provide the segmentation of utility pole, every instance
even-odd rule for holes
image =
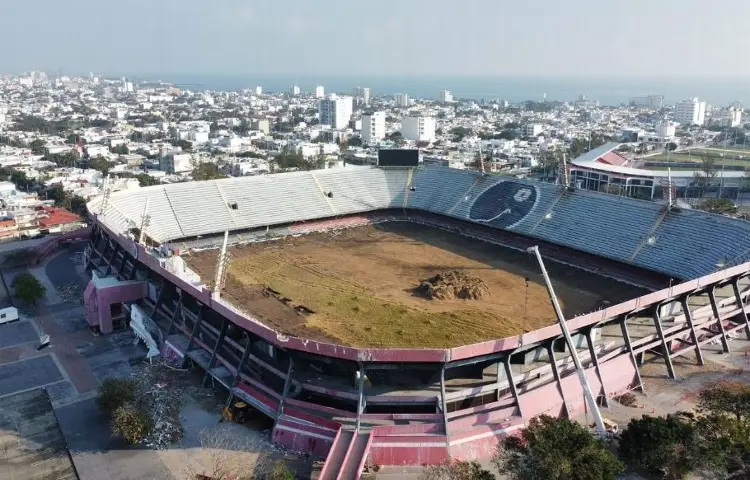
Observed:
[[[606,435],[606,429],[599,408],[593,395],[585,373],[582,367],[575,345],[574,345],[558,300],[552,285],[541,255],[538,246],[532,246],[527,249],[527,252],[535,256],[539,265],[552,303],[560,326],[575,366],[583,391],[585,400],[594,416],[597,437],[604,438]]]

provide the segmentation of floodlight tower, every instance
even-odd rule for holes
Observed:
[[[575,366],[583,391],[585,400],[594,416],[597,437],[606,438],[606,430],[601,413],[592,392],[585,373],[582,367],[575,345],[574,345],[564,317],[557,297],[555,293],[541,255],[538,246],[532,246],[527,249],[527,252],[535,256],[538,262],[560,326]]]
[[[224,237],[222,247],[218,256],[217,266],[212,295],[216,299],[220,298],[222,288],[224,287],[229,266],[231,262],[230,255],[227,250],[229,230],[224,231]]]

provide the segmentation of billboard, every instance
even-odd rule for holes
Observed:
[[[414,167],[418,166],[419,160],[419,149],[382,149],[378,151],[378,166],[387,167]]]

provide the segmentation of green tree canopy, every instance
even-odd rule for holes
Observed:
[[[624,471],[624,466],[612,453],[604,442],[597,439],[585,428],[579,424],[567,419],[559,419],[544,415],[532,419],[526,428],[522,430],[520,436],[510,436],[503,439],[493,460],[500,473],[508,476],[514,480],[586,480],[590,479],[605,480],[614,480],[617,474]]]
[[[202,162],[197,165],[192,171],[191,175],[193,179],[197,181],[217,179],[226,178],[226,176],[220,172],[218,165],[214,163]]]
[[[40,139],[36,139],[29,144],[29,148],[31,149],[34,154],[43,155],[47,153],[46,142]]]
[[[102,174],[106,176],[111,168],[116,164],[108,160],[104,157],[99,155],[94,157],[89,160],[89,168],[102,172]]]
[[[44,296],[47,290],[44,286],[35,276],[30,273],[22,273],[14,278],[12,285],[16,298],[29,305],[35,306]]]
[[[678,415],[664,418],[645,415],[641,418],[631,420],[620,436],[619,449],[620,456],[631,467],[646,472],[659,478],[670,479],[681,479],[701,465],[698,435],[695,426],[691,420]]]
[[[711,198],[703,201],[694,208],[713,213],[729,215],[736,214],[737,212],[737,208],[731,200],[724,198]]]
[[[485,469],[477,462],[473,462],[454,460],[437,465],[433,465],[426,467],[420,476],[420,480],[495,480],[496,477],[489,471]]]

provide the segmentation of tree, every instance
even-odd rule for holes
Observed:
[[[135,445],[141,442],[152,430],[153,424],[147,412],[132,402],[128,402],[118,407],[114,412],[112,418],[112,430],[113,434],[120,437],[131,445]]]
[[[472,168],[478,171],[482,171],[488,173],[492,171],[492,156],[488,155],[481,159],[481,153],[477,152],[472,163]]]
[[[496,477],[490,472],[484,469],[476,462],[472,462],[453,460],[437,465],[427,466],[420,476],[420,480],[494,480]]]
[[[396,131],[386,136],[388,139],[396,143],[397,143],[403,140],[403,135],[400,131]]]
[[[355,137],[351,137],[347,140],[346,145],[350,147],[358,147],[362,145],[362,139],[359,135]]]
[[[188,152],[192,151],[192,143],[186,140],[177,140],[171,142],[173,146],[178,147],[180,147],[183,151]]]
[[[66,143],[70,145],[76,145],[79,141],[84,144],[86,143],[85,139],[74,133],[69,133],[66,139]]]
[[[135,381],[128,379],[106,378],[99,387],[99,396],[96,401],[102,413],[108,416],[112,416],[117,409],[125,404],[136,400],[137,385]]]
[[[674,142],[668,142],[665,147],[667,151],[671,152],[676,150],[678,147],[678,145]]]
[[[34,154],[42,155],[46,155],[47,152],[46,143],[45,141],[40,139],[36,139],[29,144],[29,147]]]
[[[696,206],[697,209],[713,213],[728,215],[732,215],[737,213],[737,208],[731,200],[724,198],[712,198],[710,199],[706,199]]]
[[[261,440],[256,437],[239,436],[226,429],[218,428],[202,430],[198,435],[200,446],[197,455],[184,455],[185,474],[190,478],[209,478],[213,480],[238,480],[256,478],[262,478],[270,480],[294,480],[294,475],[282,460],[274,460],[268,452],[268,448]],[[257,455],[252,452],[262,452]]]
[[[85,199],[77,195],[73,195],[70,199],[69,207],[70,211],[78,215],[83,216],[87,215],[86,203],[87,203]]]
[[[737,421],[746,421],[750,422],[750,384],[736,381],[722,381],[700,392],[699,397],[699,407],[705,411],[717,414],[728,414],[734,416]]]
[[[148,174],[143,173],[139,174],[135,177],[138,181],[140,186],[143,187],[149,186],[156,185],[160,183],[158,179]]]
[[[116,164],[108,160],[104,157],[99,155],[89,160],[89,168],[102,172],[103,175],[106,176],[111,168]]]
[[[199,181],[226,178],[226,176],[220,172],[217,164],[213,163],[205,162],[201,162],[193,169],[191,175],[194,181]]]
[[[111,152],[116,154],[125,155],[129,154],[129,150],[127,146],[124,144],[120,144],[118,145],[110,148]]]
[[[679,415],[671,415],[664,418],[645,415],[640,419],[632,419],[620,436],[619,449],[620,456],[632,468],[644,471],[665,479],[681,479],[701,465],[701,459],[699,455],[699,442],[695,425],[689,418]]]
[[[32,306],[36,305],[38,301],[44,297],[46,292],[46,288],[35,276],[30,273],[22,273],[14,278],[12,285],[16,297],[20,300]]]
[[[603,441],[597,439],[581,425],[568,419],[559,419],[544,415],[532,419],[526,428],[522,430],[520,436],[511,436],[503,439],[492,461],[501,474],[509,475],[513,480],[530,480],[545,479],[554,480],[615,479],[617,474],[624,471],[624,466],[611,452]]]
[[[469,128],[459,126],[449,130],[452,135],[452,141],[456,142],[460,142],[467,136],[472,135],[472,130]]]
[[[718,173],[718,166],[714,157],[708,156],[701,157],[700,170],[694,173],[694,182],[701,188],[701,196],[705,188],[709,186]]]
[[[697,423],[702,439],[702,454],[706,464],[710,465],[712,471],[718,475],[729,478],[742,479],[750,478],[750,387],[747,383],[735,381],[722,381],[702,391],[699,396],[699,407],[702,414]]]

